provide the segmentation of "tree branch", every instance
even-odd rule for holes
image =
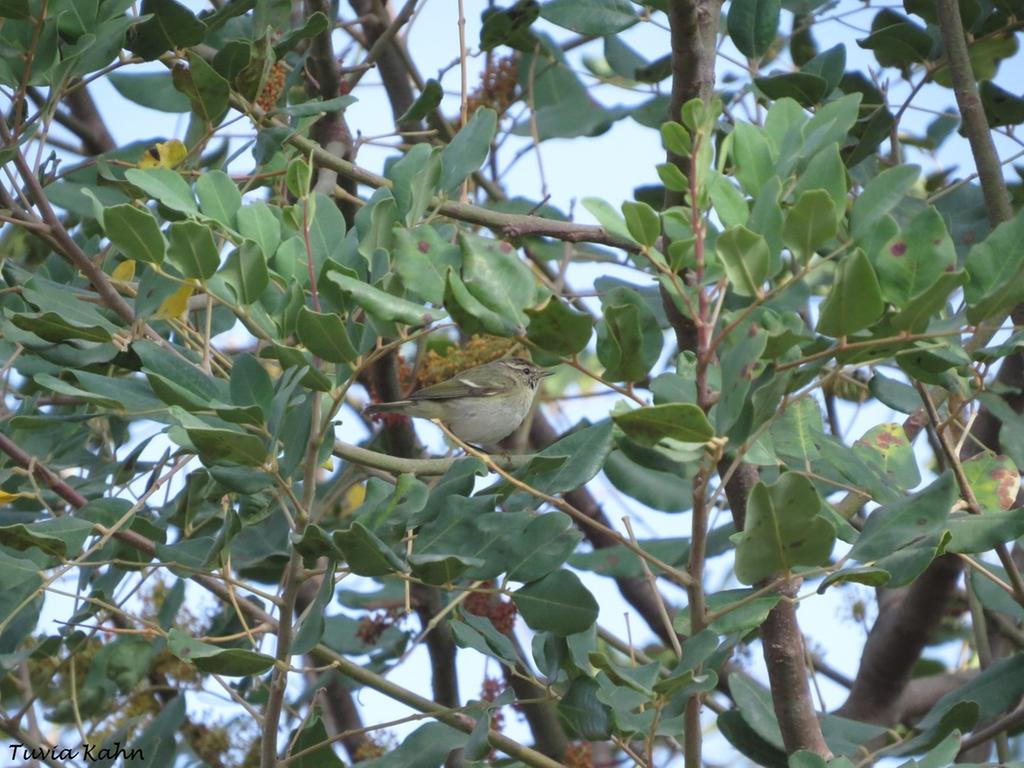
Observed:
[[[810,751],[829,759],[833,755],[825,742],[812,701],[807,672],[804,640],[797,621],[795,599],[799,581],[793,580],[778,589],[783,598],[772,610],[761,627],[762,644],[769,678],[773,704],[786,751],[789,755],[800,750]]]
[[[998,156],[977,89],[961,20],[958,0],[936,0],[936,6],[943,45],[957,103],[978,173],[990,224],[994,226],[1013,217],[1013,212]]]
[[[452,201],[439,197],[429,203],[442,215],[467,223],[483,226],[511,238],[529,235],[544,236],[568,242],[588,242],[612,247],[636,253],[640,247],[633,241],[610,233],[599,226],[580,224],[532,215],[510,214],[484,209],[474,205]],[[391,181],[327,151],[315,141],[297,134],[291,134],[286,141],[307,156],[311,156],[314,163],[371,188],[392,187]],[[233,92],[231,96],[232,106],[244,113],[251,115],[258,123],[265,122],[276,127],[287,127],[282,122],[268,117],[262,110]]]

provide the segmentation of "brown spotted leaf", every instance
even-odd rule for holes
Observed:
[[[1009,509],[1016,499],[1020,484],[1020,475],[1010,457],[987,454],[980,454],[965,462],[963,466],[967,478],[980,506],[985,510]]]
[[[884,423],[872,428],[865,435],[855,442],[853,447],[854,453],[868,464],[876,468],[899,489],[905,491],[917,486],[921,479],[912,448],[901,425],[894,423]]]

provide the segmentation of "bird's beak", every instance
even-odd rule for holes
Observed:
[[[554,375],[556,371],[545,369],[540,372],[540,375],[542,378]]]

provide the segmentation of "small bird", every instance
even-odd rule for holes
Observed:
[[[369,405],[364,410],[365,414],[396,412],[419,418],[438,419],[463,441],[473,444],[494,444],[514,432],[527,416],[541,379],[554,373],[522,358],[505,358],[466,370],[447,380],[418,390],[404,400]]]

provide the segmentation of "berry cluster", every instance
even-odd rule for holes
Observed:
[[[566,749],[563,761],[564,765],[568,768],[593,768],[593,760],[591,744],[587,742],[578,742],[569,744]]]
[[[474,335],[460,347],[454,346],[447,348],[442,354],[433,349],[428,350],[416,374],[416,387],[420,388],[446,380],[469,368],[484,364],[503,357],[518,344],[517,340],[484,335]]]
[[[285,86],[286,74],[286,64],[282,61],[277,61],[271,69],[260,93],[256,100],[256,104],[264,111],[269,111],[273,109],[277,102]]]
[[[379,611],[373,614],[365,616],[361,620],[356,635],[362,641],[364,645],[371,646],[375,644],[382,634],[396,623],[396,616],[394,610],[388,610],[384,611]]]
[[[494,586],[492,582],[485,582],[481,587],[481,591],[474,591],[465,599],[464,606],[466,611],[474,615],[486,617],[490,620],[495,629],[505,635],[512,635],[518,610],[511,600],[504,599],[492,591]]]
[[[488,67],[482,72],[480,85],[467,97],[468,114],[472,115],[478,107],[485,106],[495,109],[500,116],[518,99],[518,84],[516,55],[513,55],[492,61]]]
[[[496,700],[504,691],[506,686],[504,682],[495,678],[489,677],[485,677],[483,681],[480,697],[482,701],[491,702]],[[490,729],[500,732],[503,731],[505,720],[503,712],[500,708],[491,709],[490,716]]]

